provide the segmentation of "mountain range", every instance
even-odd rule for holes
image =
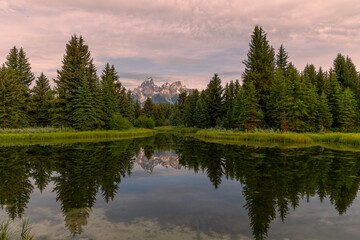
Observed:
[[[139,100],[139,102],[143,104],[148,97],[150,97],[154,103],[175,103],[177,99],[179,94],[185,91],[191,93],[193,89],[188,89],[184,84],[183,86],[179,80],[171,84],[167,82],[160,86],[156,85],[151,77],[142,82],[140,86],[136,88],[132,91],[132,95],[134,100]]]
[[[143,168],[146,172],[151,173],[156,166],[161,166],[167,168],[181,169],[181,165],[179,163],[178,156],[175,151],[166,151],[162,152],[154,151],[153,155],[148,159],[145,153],[144,149],[141,149],[139,153],[135,158],[135,162]]]

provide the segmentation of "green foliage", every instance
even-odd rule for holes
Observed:
[[[145,128],[152,129],[155,127],[155,123],[153,119],[145,116],[141,116],[135,120],[135,127],[141,128]]]
[[[190,127],[195,126],[195,121],[194,114],[196,106],[196,104],[200,96],[199,91],[196,89],[195,89],[192,94],[188,95],[186,99],[184,113],[184,122],[186,126]]]
[[[254,32],[251,37],[251,41],[249,45],[250,49],[247,55],[247,60],[244,60],[245,70],[243,74],[243,85],[246,86],[251,83],[253,84],[256,90],[256,97],[258,98],[261,109],[265,112],[265,110],[270,94],[271,83],[273,79],[275,68],[275,55],[273,47],[270,46],[266,35],[261,27],[255,26]]]
[[[140,117],[142,111],[140,103],[137,99],[134,106],[134,118],[136,119]]]
[[[75,110],[74,104],[75,98],[78,98],[78,89],[84,85],[87,85],[88,90],[92,96],[95,93],[91,91],[96,87],[96,79],[95,71],[87,44],[86,46],[82,37],[78,37],[74,35],[66,46],[65,54],[63,58],[61,70],[56,71],[58,74],[57,79],[54,80],[56,84],[56,92],[58,96],[55,103],[54,118],[54,124],[58,126],[72,126],[75,124],[73,115],[74,115],[73,111]],[[92,105],[92,109],[96,112],[95,104],[96,104],[93,97],[87,96],[88,100],[87,105]],[[98,120],[91,117],[91,123],[88,124],[88,127],[92,126]],[[87,84],[82,83],[86,78]],[[79,104],[79,100],[77,100],[77,105]]]
[[[23,107],[25,103],[26,99],[24,97],[21,85],[14,69],[12,68],[8,68],[3,65],[0,69],[0,128],[15,128],[26,127],[28,124],[27,116],[25,111]]]
[[[218,118],[222,118],[224,113],[223,108],[223,92],[224,90],[221,84],[221,80],[218,75],[219,74],[214,74],[214,76],[210,81],[205,91],[206,98],[205,96],[205,98],[206,110],[208,114],[209,120],[209,125],[210,127],[214,127],[216,126],[216,122]]]
[[[106,63],[106,64],[101,76],[101,84],[102,92],[101,90],[102,106],[103,114],[102,119],[104,122],[106,127],[109,127],[109,123],[112,116],[115,113],[116,109],[116,101],[117,95],[115,87],[115,83],[118,79],[119,78],[113,64],[110,68],[110,63]]]
[[[90,91],[89,84],[87,80],[87,75],[83,75],[83,79],[81,85],[76,92],[73,100],[72,119],[73,124],[72,125],[75,129],[82,130],[89,130],[94,128],[97,122],[96,111],[93,105],[92,106],[93,100],[93,96]]]
[[[279,49],[278,54],[276,56],[276,65],[278,70],[279,70],[285,75],[288,69],[288,58],[289,58],[288,54],[283,46],[283,44],[282,43]]]
[[[344,91],[339,99],[339,103],[338,104],[339,108],[338,110],[339,116],[338,120],[339,126],[341,130],[350,130],[354,128],[357,124],[358,122],[357,115],[358,109],[357,102],[353,93],[351,89],[349,87],[344,90]]]
[[[54,98],[53,93],[50,87],[49,81],[42,72],[36,81],[36,85],[34,87],[31,92],[31,110],[33,119],[36,123],[34,125],[42,127],[51,125],[52,115],[51,117],[52,102]]]
[[[319,124],[323,130],[330,128],[333,122],[332,114],[331,114],[327,99],[325,92],[323,91],[321,95],[319,100],[318,111],[318,120]]]
[[[121,116],[123,115],[117,113],[115,114],[113,114],[109,124],[110,129],[113,130],[123,130],[130,129],[132,126],[131,122],[129,122],[129,120]]]
[[[202,99],[198,99],[196,103],[196,106],[194,112],[194,125],[199,128],[207,128],[209,125],[208,119],[209,120],[207,109],[206,109],[204,101]]]
[[[142,111],[145,116],[149,118],[153,116],[155,108],[155,106],[151,99],[151,98],[148,97],[145,102],[144,105],[143,109]]]
[[[330,80],[326,87],[325,92],[327,96],[329,107],[333,117],[333,127],[338,127],[339,125],[339,103],[341,95],[342,90],[341,89],[339,82],[338,82],[336,73],[331,73]]]
[[[263,123],[263,114],[258,102],[256,95],[255,85],[250,82],[247,86],[242,88],[243,94],[240,95],[244,97],[241,101],[242,105],[239,117],[238,115],[239,128],[245,130],[253,130],[253,129],[261,127]]]

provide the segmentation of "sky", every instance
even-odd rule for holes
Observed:
[[[350,56],[356,65],[360,64],[360,4],[354,0],[310,0],[184,0],[104,0],[100,1],[90,0],[0,0],[0,63],[4,63],[11,47],[15,46],[24,48],[36,77],[42,72],[50,79],[56,78],[56,70],[61,68],[61,63],[65,50],[65,46],[73,34],[82,35],[90,50],[98,71],[99,76],[106,62],[114,65],[124,86],[131,89],[137,86],[148,77],[152,77],[156,84],[167,82],[181,81],[186,87],[204,89],[214,73],[218,73],[223,83],[240,78],[245,67],[242,61],[246,59],[251,35],[255,25],[260,25],[267,34],[270,44],[277,50],[283,42],[291,60],[300,71],[309,63],[327,70],[332,66],[333,61],[338,53]]]

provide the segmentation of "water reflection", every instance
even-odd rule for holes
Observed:
[[[139,166],[149,173],[157,166],[175,169],[185,168],[197,173],[205,173],[215,189],[221,188],[223,182],[229,180],[237,181],[242,185],[238,188],[232,188],[231,191],[242,191],[245,201],[244,208],[247,210],[254,239],[266,239],[271,222],[278,216],[284,222],[291,209],[295,210],[303,198],[309,201],[311,197],[318,196],[319,200],[329,199],[340,215],[345,214],[355,199],[359,186],[359,174],[360,168],[359,153],[334,151],[318,147],[295,149],[266,148],[224,145],[203,142],[188,138],[170,135],[158,135],[150,138],[102,143],[83,143],[67,145],[44,145],[0,147],[0,205],[12,219],[22,216],[29,202],[31,195],[35,187],[42,192],[50,183],[57,200],[61,205],[65,225],[72,235],[81,234],[88,221],[99,193],[106,202],[111,202],[121,190],[121,181],[132,173],[135,166]],[[150,205],[153,199],[147,199]]]

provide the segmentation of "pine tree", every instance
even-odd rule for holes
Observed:
[[[242,111],[240,112],[239,119],[239,123],[240,129],[247,130],[252,130],[259,127],[262,127],[263,123],[263,114],[258,102],[258,100],[256,96],[256,92],[254,84],[250,82],[248,85],[243,88],[244,90],[244,95],[245,97],[243,101],[243,106],[241,107]]]
[[[351,89],[348,86],[341,95],[338,105],[339,107],[338,111],[339,115],[338,121],[339,127],[343,130],[352,130],[356,125],[358,121],[357,116],[358,108],[357,103],[355,99],[355,97]]]
[[[10,51],[9,55],[7,57],[6,66],[15,70],[15,75],[19,78],[20,84],[26,88],[28,88],[31,84],[35,78],[33,73],[31,71],[31,67],[25,52],[21,47],[19,51],[15,45]]]
[[[205,91],[206,97],[206,104],[207,112],[209,115],[209,123],[210,127],[214,127],[216,126],[216,122],[218,118],[222,119],[224,111],[223,110],[223,89],[221,85],[221,80],[216,73],[214,76],[210,81]]]
[[[307,126],[305,121],[309,118],[309,114],[308,110],[309,108],[306,104],[306,84],[301,81],[299,74],[293,65],[290,65],[289,70],[290,90],[292,97],[289,103],[290,104],[288,116],[288,121],[291,131],[301,132],[305,130]]]
[[[279,69],[285,76],[288,70],[288,58],[289,58],[288,54],[283,46],[283,44],[282,43],[279,49],[278,54],[276,56],[276,63],[277,69]]]
[[[332,115],[329,107],[327,98],[325,92],[323,91],[319,99],[318,112],[318,120],[320,127],[321,128],[326,131],[326,130],[330,128],[333,122]]]
[[[8,68],[4,65],[0,67],[0,128],[17,128],[26,127],[28,124],[26,114],[22,107],[25,103],[25,99],[24,99],[21,85],[15,70],[12,68]]]
[[[28,112],[31,111],[30,106],[30,89],[29,87],[32,82],[35,78],[33,73],[31,71],[31,67],[25,52],[21,47],[19,51],[15,46],[10,50],[9,56],[8,54],[7,59],[6,63],[5,64],[9,69],[13,69],[14,71],[15,77],[17,78],[20,85],[19,88],[20,88],[22,92],[22,96],[24,103],[21,107],[23,112],[27,114],[23,117],[27,118],[27,116]],[[30,121],[27,119],[26,122]]]
[[[154,114],[154,104],[151,99],[152,98],[148,97],[145,102],[144,104],[143,111],[142,109],[143,114],[147,117],[152,117]]]
[[[323,90],[324,91],[326,79],[325,73],[323,71],[321,67],[320,67],[316,77],[316,80],[314,84],[317,90],[318,94],[322,94]]]
[[[80,130],[86,130],[93,129],[97,122],[96,114],[96,110],[92,104],[93,100],[92,99],[93,97],[90,90],[89,82],[87,78],[88,74],[83,74],[83,79],[80,87],[76,90],[75,96],[73,100],[73,104],[72,115],[71,115],[74,128]]]
[[[208,114],[206,110],[205,105],[202,99],[200,98],[199,98],[196,103],[196,105],[194,113],[194,125],[199,128],[207,128],[209,124],[208,123]]]
[[[94,67],[92,63],[92,59],[87,45],[85,45],[82,36],[78,37],[74,35],[66,46],[65,54],[63,58],[61,70],[56,71],[58,74],[57,79],[54,80],[56,84],[56,92],[58,96],[55,103],[54,118],[54,124],[58,126],[72,126],[76,123],[73,120],[74,101],[79,89],[83,84],[84,79],[89,82],[88,86],[91,90],[95,88],[96,83],[94,71]],[[92,103],[92,107],[96,112],[94,96],[93,98],[94,93],[90,92],[91,96],[87,105]],[[96,122],[98,121],[96,116]]]
[[[303,76],[307,76],[305,77],[310,83],[315,84],[317,81],[317,75],[315,67],[313,64],[309,65],[308,66],[308,63],[304,69]]]
[[[172,125],[177,126],[184,125],[185,123],[185,118],[184,114],[186,106],[187,93],[186,91],[181,93],[180,93],[178,97],[176,102],[174,111],[171,115],[170,117],[170,121]]]
[[[113,65],[112,64],[111,68],[109,63],[107,63],[102,73],[101,77],[102,99],[103,117],[102,117],[106,127],[109,127],[109,124],[112,116],[116,111],[116,94],[115,83],[118,79],[118,76]]]
[[[247,60],[242,61],[245,65],[245,70],[243,76],[243,86],[247,86],[250,82],[253,84],[256,90],[256,97],[258,98],[260,107],[261,107],[262,111],[266,111],[266,107],[269,99],[270,93],[271,84],[274,74],[275,68],[275,64],[274,49],[270,46],[268,41],[266,35],[261,27],[256,26],[253,33],[251,37],[250,49],[247,55]]]
[[[43,127],[51,124],[52,117],[51,116],[51,102],[53,99],[53,92],[50,87],[49,81],[43,73],[41,73],[41,75],[37,78],[36,83],[36,84],[32,90],[31,99],[31,103],[32,107],[31,110],[33,114],[33,118],[35,121],[35,125]]]
[[[222,126],[228,129],[231,128],[232,128],[233,122],[232,115],[233,117],[233,109],[236,96],[235,93],[235,85],[233,81],[230,81],[230,83],[226,85],[224,93],[224,113],[225,113]]]
[[[136,120],[138,117],[140,117],[140,116],[142,112],[141,106],[139,100],[137,99],[134,106],[134,116]]]
[[[194,89],[192,94],[188,95],[186,101],[185,105],[184,114],[185,125],[191,127],[195,125],[194,117],[194,113],[196,106],[198,98],[199,100],[200,95],[198,90],[196,89]]]
[[[133,124],[134,124],[135,118],[135,110],[134,101],[133,99],[131,90],[128,90],[127,93],[127,100],[129,105],[128,114],[126,115],[129,121]]]
[[[341,87],[337,79],[337,74],[335,73],[331,73],[330,80],[327,87],[326,88],[326,93],[330,110],[333,117],[333,126],[335,127],[339,127],[339,116],[340,118],[339,109],[339,102],[341,97],[341,93],[342,93]]]
[[[334,72],[337,74],[338,80],[341,86],[345,88],[350,87],[351,90],[356,91],[358,90],[359,83],[358,76],[355,66],[352,62],[351,58],[347,57],[345,58],[342,54],[338,54],[337,58],[334,61]]]
[[[276,128],[279,128],[284,131],[289,131],[288,117],[289,113],[290,103],[292,101],[292,97],[288,80],[284,75],[284,72],[278,68],[275,75],[271,90],[270,97],[268,112],[269,118],[269,125]]]

